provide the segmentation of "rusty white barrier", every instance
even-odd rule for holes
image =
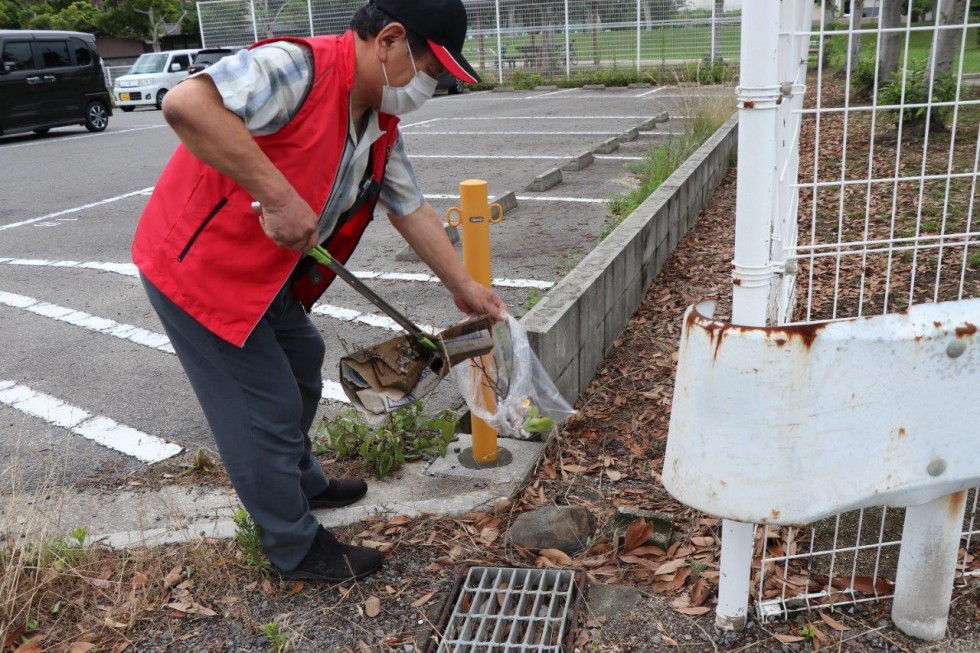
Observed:
[[[980,298],[980,236],[975,217],[980,177],[980,97],[967,83],[967,73],[976,73],[974,34],[980,23],[980,8],[958,0],[939,0],[923,14],[912,3],[880,2],[880,13],[863,19],[859,10],[846,17],[832,0],[760,0],[743,4],[739,101],[739,149],[731,323],[753,327],[780,326],[902,313],[915,305]],[[849,512],[843,503],[823,520],[804,526],[757,525],[732,519],[723,520],[717,626],[740,629],[748,617],[750,582],[758,589],[753,596],[756,617],[765,621],[797,610],[856,603],[895,596],[896,623],[933,637],[936,624],[922,626],[913,603],[936,603],[927,591],[909,598],[912,551],[927,544],[900,529],[906,508],[866,507]],[[955,572],[963,578],[980,572],[977,547],[977,494],[975,490],[963,528],[964,548]],[[808,476],[829,479],[842,474],[820,454],[809,459]],[[895,408],[917,401],[919,392],[892,397]],[[746,402],[744,411],[772,407],[769,400]],[[788,479],[783,494],[800,493],[799,479]],[[908,522],[927,521],[916,507],[908,511]],[[863,390],[850,377],[842,376],[836,381]],[[930,544],[955,548],[951,539]]]
[[[690,308],[685,316],[663,476],[666,488],[677,499],[704,512],[740,522],[785,525],[807,524],[842,511],[869,506],[911,506],[906,513],[892,618],[903,631],[926,640],[944,636],[967,489],[980,484],[980,405],[976,392],[980,387],[980,299],[913,306],[908,312],[852,320],[773,327],[744,327],[714,320],[712,302]],[[823,475],[813,470],[834,470]]]

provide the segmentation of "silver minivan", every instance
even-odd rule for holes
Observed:
[[[100,132],[106,129],[112,110],[101,59],[96,49],[94,35],[78,32],[38,30],[0,30],[0,135],[30,131],[42,134],[55,127],[83,125],[90,131]]]

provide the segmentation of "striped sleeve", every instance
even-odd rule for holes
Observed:
[[[266,135],[274,133],[286,124],[298,110],[306,94],[310,78],[310,67],[306,49],[298,44],[283,41],[264,45],[252,50],[243,49],[236,54],[222,59],[200,73],[211,76],[227,109],[240,117],[253,135]]]
[[[379,200],[386,206],[389,216],[405,216],[411,214],[423,205],[425,201],[424,197],[418,185],[413,167],[407,155],[402,135],[400,133],[387,165]]]

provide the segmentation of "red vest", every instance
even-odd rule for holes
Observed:
[[[137,226],[132,252],[134,262],[150,283],[209,330],[236,346],[242,346],[296,266],[302,254],[278,246],[265,235],[251,206],[253,199],[240,185],[194,157],[183,145],[179,146],[164,170]],[[349,126],[349,98],[353,81],[355,58],[353,32],[342,35],[290,40],[312,47],[316,80],[298,113],[275,134],[255,137],[255,141],[314,211],[321,212],[336,181]],[[347,262],[372,217],[375,202],[372,198],[333,233],[327,248],[338,261]],[[398,138],[397,117],[379,113],[379,123],[384,135],[374,143],[371,156],[373,179],[380,184],[390,152]],[[292,286],[307,311],[334,279],[332,271],[318,265],[319,274],[305,276]]]

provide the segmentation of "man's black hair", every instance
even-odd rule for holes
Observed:
[[[354,14],[351,21],[350,28],[362,39],[367,40],[376,36],[384,27],[393,22],[397,22],[389,15],[371,4],[366,4],[358,9]],[[413,55],[416,60],[429,51],[427,42],[406,27],[407,39]]]

